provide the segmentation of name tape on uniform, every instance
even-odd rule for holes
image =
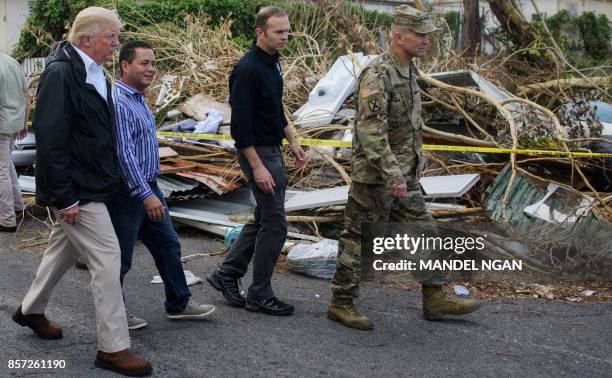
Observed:
[[[435,145],[423,144],[422,149],[426,151],[468,152],[496,154],[509,154],[513,153],[527,155],[540,155],[563,156],[586,157],[612,157],[612,154],[608,153],[574,152],[567,152],[551,150],[519,149],[488,147],[466,146],[440,145]],[[157,132],[158,136],[187,138],[205,140],[234,141],[229,135],[215,134],[183,133],[169,132]],[[298,138],[300,145],[314,147],[327,147],[350,148],[353,142],[347,141],[316,139],[308,139]],[[283,144],[287,144],[287,140],[283,140]]]

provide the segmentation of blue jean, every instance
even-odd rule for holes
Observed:
[[[111,218],[119,243],[121,251],[121,263],[120,278],[122,286],[125,275],[132,267],[133,246],[138,236],[152,255],[158,271],[163,281],[166,295],[165,308],[168,313],[182,312],[188,303],[191,293],[187,285],[181,260],[181,248],[177,233],[174,229],[168,213],[161,222],[150,221],[143,205],[143,201],[130,195],[126,185],[122,183],[117,197],[110,203],[108,207]],[[150,184],[154,194],[159,198],[163,205],[167,208],[163,195],[155,182]]]

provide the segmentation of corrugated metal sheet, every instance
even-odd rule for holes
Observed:
[[[188,178],[179,177],[174,175],[160,175],[157,179],[157,183],[165,198],[170,198],[176,195],[176,196],[185,195],[189,192],[199,187],[200,183],[198,181]],[[204,194],[202,192],[202,197]]]
[[[536,230],[550,229],[551,224],[544,220],[529,215],[524,212],[525,207],[532,205],[541,200],[547,192],[547,187],[545,184],[541,185],[537,185],[533,182],[521,174],[517,172],[510,194],[506,214],[508,218],[508,222],[515,227],[517,231],[524,233],[530,233]],[[492,184],[487,188],[486,192],[488,196],[486,207],[492,219],[499,222],[503,222],[502,203],[503,199],[511,174],[511,169],[509,164],[500,172]],[[573,228],[573,232],[585,232],[586,229],[590,229],[594,232],[605,232],[607,225],[601,225],[592,213],[590,213],[579,221],[579,225],[567,224],[568,228]],[[569,203],[573,203],[575,199],[568,200],[558,199],[557,206],[560,208],[566,208]]]
[[[535,225],[544,225],[546,222],[542,220],[530,217],[522,211],[525,207],[534,203],[541,199],[546,192],[545,187],[539,187],[535,185],[522,175],[518,173],[515,178],[506,210],[506,214],[510,224],[520,225],[520,230],[523,231]],[[486,208],[490,213],[490,217],[496,221],[503,221],[503,212],[502,207],[503,198],[511,176],[511,169],[509,165],[500,172],[492,184],[487,188],[486,192],[488,196]]]

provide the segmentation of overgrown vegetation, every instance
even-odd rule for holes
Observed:
[[[610,43],[611,29],[609,20],[606,15],[601,15],[597,16],[594,12],[586,12],[575,20],[582,36],[585,50],[590,56],[596,59],[604,59],[610,57]]]
[[[274,4],[282,6],[289,14],[294,30],[300,30],[312,36],[319,42],[331,47],[339,38],[341,46],[349,45],[359,48],[368,47],[356,45],[357,41],[352,34],[342,33],[342,27],[352,28],[361,23],[370,30],[375,30],[380,27],[389,27],[392,17],[372,11],[368,11],[359,6],[346,2],[339,2],[330,6],[318,6],[312,3],[288,3],[277,0],[161,0],[141,3],[135,0],[37,0],[33,8],[32,13],[21,33],[20,39],[13,52],[13,56],[19,60],[29,57],[47,56],[54,42],[64,39],[71,23],[78,12],[88,6],[96,5],[117,9],[126,25],[126,31],[132,31],[143,27],[167,23],[180,27],[186,26],[186,16],[205,17],[209,25],[215,27],[228,19],[232,20],[230,30],[232,39],[241,46],[246,47],[254,40],[254,21],[256,13],[260,6]],[[317,21],[338,13],[351,15],[345,25],[314,29],[322,24]],[[357,39],[365,30],[355,30]],[[331,26],[332,21],[325,24]]]
[[[605,14],[598,15],[593,12],[586,12],[579,16],[573,16],[566,10],[562,10],[545,20],[546,24],[560,46],[570,59],[571,58],[575,63],[579,58],[579,53],[583,53],[596,62],[602,61],[609,58],[612,52],[610,41],[612,34],[612,30],[610,26],[610,21]],[[535,22],[536,27],[541,28],[540,21]],[[586,64],[593,63],[587,61]]]

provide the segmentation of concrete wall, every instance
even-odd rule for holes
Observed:
[[[19,39],[20,31],[26,20],[29,14],[29,0],[0,0],[0,49],[10,52]]]

